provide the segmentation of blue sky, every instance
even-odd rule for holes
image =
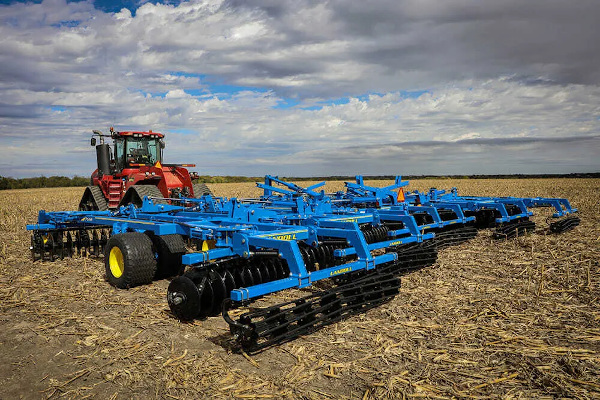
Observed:
[[[131,0],[125,1],[117,1],[101,0],[99,1],[94,1],[92,2],[95,8],[102,11],[109,13],[113,12],[118,12],[122,9],[125,8],[129,9],[133,14],[137,8],[145,2]],[[8,5],[16,3],[28,3],[41,4],[43,0],[30,0],[24,1],[4,0],[0,0],[0,5]],[[171,4],[176,5],[180,3],[180,1],[170,1],[168,2],[154,2],[156,3]]]
[[[0,1],[0,133],[0,176],[88,175],[94,167],[94,152],[88,145],[91,129],[152,130],[167,133],[167,161],[195,162],[199,173],[218,175],[290,175],[536,173],[592,172],[600,170],[600,55],[596,50],[600,2],[590,1],[504,0],[500,2],[411,0],[343,1],[198,0],[166,3],[50,0],[31,2]]]

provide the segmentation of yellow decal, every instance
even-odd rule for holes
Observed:
[[[278,234],[278,233],[261,235],[258,237],[263,237],[278,240],[296,240],[296,234],[306,232],[304,231],[292,231],[294,232],[290,232]]]
[[[296,238],[296,234],[284,234],[286,235],[281,235],[273,236],[272,239],[279,240],[295,240]]]
[[[345,268],[340,269],[330,272],[330,276],[333,276],[348,272],[352,271],[351,270],[350,266]]]
[[[395,241],[390,243],[389,246],[399,245],[403,243],[403,241],[401,240],[397,241]]]
[[[358,217],[348,217],[344,218],[330,219],[330,221],[350,222],[358,222],[360,219],[371,218],[370,216],[362,216]]]

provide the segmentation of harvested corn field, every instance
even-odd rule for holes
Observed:
[[[434,180],[412,181],[408,189],[448,188],[456,185],[463,194],[566,197],[579,209],[580,227],[560,235],[549,235],[544,229],[550,210],[537,209],[533,219],[537,225],[536,233],[507,241],[493,241],[491,231],[482,230],[472,241],[441,250],[436,265],[404,276],[399,296],[382,306],[293,341],[251,356],[237,351],[222,317],[182,323],[172,316],[165,300],[168,279],[129,290],[116,290],[105,281],[103,260],[82,258],[32,263],[28,249],[29,237],[24,224],[34,222],[38,210],[75,210],[82,192],[80,188],[0,191],[1,241],[0,398],[180,398],[472,398],[520,398],[561,397],[594,398],[600,396],[600,317],[599,301],[600,207],[600,181],[596,179],[542,179],[538,180]],[[260,194],[253,184],[216,184],[209,187],[216,195],[246,197]],[[260,300],[261,305],[281,302],[305,295],[316,289],[283,291]],[[325,189],[338,191],[344,185],[334,182]],[[390,182],[368,182],[379,186]]]

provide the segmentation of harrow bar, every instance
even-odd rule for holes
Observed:
[[[549,224],[549,228],[552,233],[561,233],[573,229],[580,224],[580,218],[573,216],[569,216],[556,221]]]
[[[528,220],[521,220],[508,223],[497,227],[493,235],[494,239],[498,240],[505,239],[510,239],[518,236],[522,236],[529,232],[533,232],[535,229],[535,222]]]
[[[222,313],[235,339],[247,351],[256,352],[276,344],[288,341],[354,315],[365,312],[390,300],[397,295],[400,285],[400,275],[431,265],[436,262],[437,252],[434,244],[413,244],[397,247],[388,251],[398,251],[398,260],[381,266],[375,270],[367,272],[363,271],[341,276],[336,281],[339,285],[329,290],[321,291],[299,299],[256,310],[242,314],[236,322],[229,315],[229,309],[239,304],[228,300],[223,302]]]
[[[460,244],[469,240],[477,236],[478,231],[475,227],[471,226],[463,226],[461,227],[444,230],[436,234],[434,241],[437,248],[440,249]]]
[[[400,279],[392,274],[386,274],[376,273],[357,280],[351,283],[313,294],[299,299],[241,315],[238,321],[233,320],[228,313],[231,302],[227,301],[223,303],[223,317],[230,326],[230,330],[234,337],[246,351],[256,352],[270,346],[292,340],[302,335],[309,333],[353,315],[363,312],[380,305],[396,296],[401,285]]]

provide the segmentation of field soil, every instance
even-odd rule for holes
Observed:
[[[24,224],[35,222],[38,210],[76,210],[82,188],[0,191],[0,399],[103,399],[294,398],[298,399],[503,398],[600,398],[600,179],[509,179],[505,180],[412,180],[410,189],[458,187],[460,194],[565,197],[580,211],[581,226],[557,236],[547,233],[548,208],[535,210],[536,233],[506,241],[493,241],[490,230],[483,230],[470,242],[442,250],[434,266],[403,276],[401,293],[392,301],[366,313],[329,326],[317,332],[252,356],[237,351],[222,317],[216,317],[183,324],[171,315],[166,300],[168,279],[129,290],[118,290],[106,283],[103,259],[75,258],[52,262],[32,262],[29,253],[30,236]],[[253,184],[209,184],[215,195],[246,197],[260,194]],[[272,304],[310,293],[313,289],[281,292],[261,300],[261,304]],[[342,182],[333,182],[327,189],[342,190]],[[369,182],[380,185],[390,182]]]

